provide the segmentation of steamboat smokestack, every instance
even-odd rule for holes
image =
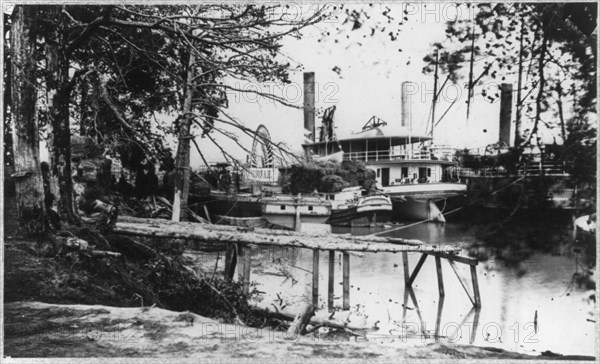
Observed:
[[[310,141],[314,142],[316,140],[315,131],[315,72],[306,72],[303,74],[304,78],[304,103],[303,107],[304,111],[304,134],[306,138]]]
[[[407,127],[412,131],[412,103],[411,96],[415,93],[416,89],[414,83],[409,81],[402,82],[401,93],[401,103],[402,107],[401,122],[401,127]]]
[[[500,114],[499,137],[499,141],[500,145],[510,146],[510,141],[511,137],[510,132],[511,117],[512,111],[512,84],[506,83],[501,84],[500,109]]]

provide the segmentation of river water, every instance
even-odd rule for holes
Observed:
[[[478,264],[477,269],[482,307],[476,311],[449,264],[442,258],[445,298],[440,303],[434,257],[428,257],[413,284],[413,292],[404,288],[402,254],[384,253],[364,253],[350,256],[350,315],[346,312],[337,312],[333,319],[348,320],[352,325],[369,327],[376,323],[379,330],[367,332],[367,340],[395,344],[420,345],[436,341],[496,347],[535,355],[547,350],[562,354],[595,355],[595,330],[594,301],[589,297],[594,291],[572,286],[571,279],[576,270],[576,255],[567,250],[562,254],[535,253],[513,267],[493,258]],[[259,306],[272,308],[276,306],[292,312],[301,302],[310,300],[312,283],[312,251],[303,249],[260,248],[253,251],[252,278],[261,294]],[[460,224],[425,223],[392,232],[388,236],[418,239],[433,243],[480,243],[471,228]],[[320,260],[319,309],[327,311],[328,254],[321,251]],[[342,275],[341,255],[336,253],[335,276],[335,307],[340,309],[342,304]],[[371,234],[384,228],[337,228],[333,233]],[[456,268],[465,281],[471,283],[469,267],[459,263]],[[411,271],[420,259],[420,254],[410,253],[409,263]]]
[[[334,305],[337,311],[332,319],[350,322],[350,326],[371,327],[376,324],[378,330],[365,330],[367,340],[394,345],[422,345],[437,341],[493,347],[535,355],[547,350],[565,355],[594,355],[596,342],[593,291],[575,286],[571,281],[577,267],[577,255],[569,248],[552,254],[535,252],[515,266],[493,257],[477,264],[477,270],[482,307],[475,309],[448,262],[442,259],[445,298],[440,301],[434,257],[428,256],[413,284],[413,291],[404,288],[402,254],[384,253],[350,254],[350,311],[342,311],[342,255],[336,252],[335,265]],[[305,249],[273,248],[253,248],[251,281],[260,293],[256,300],[257,306],[294,313],[303,302],[311,302],[313,252]],[[417,239],[433,243],[456,244],[461,243],[480,244],[473,229],[463,224],[451,223],[424,223],[392,232],[388,236]],[[320,252],[319,297],[319,317],[327,317],[328,253]],[[332,232],[364,235],[380,231],[385,228],[337,228]],[[471,286],[470,272],[468,265],[456,263],[458,274]],[[417,253],[408,253],[411,272],[421,255]],[[210,259],[206,261],[208,268],[213,264]]]

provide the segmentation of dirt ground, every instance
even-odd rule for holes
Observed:
[[[587,357],[560,357],[548,356],[536,357],[510,352],[495,348],[437,344],[415,347],[403,347],[397,343],[382,344],[358,340],[338,339],[326,339],[313,336],[297,337],[286,337],[285,332],[251,328],[245,326],[225,324],[191,313],[174,312],[158,308],[127,308],[96,305],[63,305],[34,302],[13,302],[5,305],[5,356],[14,357],[177,357],[201,358],[207,360],[240,359],[244,358],[273,359],[307,358],[398,359],[424,358],[437,359],[594,359]]]

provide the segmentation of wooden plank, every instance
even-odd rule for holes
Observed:
[[[312,305],[316,308],[318,307],[318,303],[319,273],[319,250],[315,249],[314,251],[313,249],[313,269],[312,276],[313,274],[312,291]]]
[[[425,261],[427,257],[427,254],[422,254],[410,277],[407,283],[408,286],[411,286],[414,281],[415,280],[417,275]]]
[[[481,307],[480,293],[479,290],[477,277],[476,266],[472,265],[470,266],[474,295],[475,303],[475,307]]]
[[[445,295],[443,279],[443,274],[441,264],[441,259],[439,256],[435,256],[436,269],[437,273],[437,277],[439,294],[440,297],[444,297]]]
[[[469,265],[478,265],[478,261],[476,259],[470,258],[465,257],[453,254],[450,254],[442,252],[435,252],[431,255],[435,255],[445,259],[454,261],[462,263]]]
[[[402,252],[403,268],[405,284],[408,284],[409,276],[409,270],[408,253],[406,252]]]
[[[334,278],[335,256],[335,251],[330,249],[329,254],[329,258],[328,265],[329,263],[328,286],[328,311],[333,313],[334,307],[334,286],[335,282]]]
[[[467,295],[474,306],[475,302],[470,293],[467,284],[459,274],[454,262],[455,261],[449,260],[448,261],[448,262],[453,270],[458,279]]]
[[[423,242],[416,245],[407,242],[420,242],[416,240],[406,240],[407,244],[401,244],[398,238],[393,239],[378,237],[361,237],[344,234],[305,233],[289,231],[219,225],[214,225],[186,222],[173,222],[162,219],[143,219],[127,217],[119,217],[113,232],[118,234],[167,238],[178,238],[190,240],[198,240],[210,243],[234,243],[279,246],[288,246],[312,249],[375,252],[448,252],[461,250],[461,246],[455,245],[427,244]]]
[[[350,310],[350,303],[349,299],[350,291],[350,257],[348,253],[344,252],[343,255],[343,310]]]
[[[244,273],[243,286],[243,290],[247,295],[249,292],[250,281],[251,269],[251,247],[247,245],[244,249]]]

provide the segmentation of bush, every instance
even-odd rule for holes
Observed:
[[[346,181],[339,175],[325,175],[321,180],[321,185],[319,190],[325,192],[338,192],[345,188],[351,185]]]
[[[354,186],[360,186],[368,190],[375,187],[376,181],[376,176],[375,171],[367,168],[363,162],[355,161],[343,161],[341,164],[331,161],[325,162],[314,162],[303,165],[296,165],[292,167],[292,172],[290,178],[290,186],[292,194],[303,193],[310,193],[316,190],[323,192],[339,192],[343,187]]]
[[[323,169],[316,164],[309,164],[305,165],[295,165],[291,167],[292,171],[290,177],[290,186],[292,194],[305,193],[309,193],[319,189],[321,181],[325,174]]]

